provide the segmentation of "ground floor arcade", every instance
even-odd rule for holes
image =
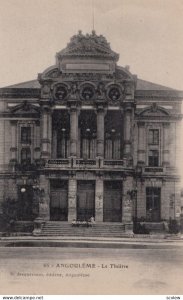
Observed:
[[[35,185],[35,180],[25,176],[3,179],[1,193],[1,201],[2,203],[8,200],[15,200],[19,201],[19,205],[17,217],[20,220],[33,220],[37,217],[52,221],[66,221],[71,222],[74,220],[88,221],[93,216],[96,222],[118,222],[127,223],[131,222],[135,216],[149,222],[159,222],[163,220],[176,219],[180,217],[180,196],[178,192],[179,181],[157,178],[146,178],[136,180],[131,173],[125,177],[123,173],[114,172],[109,174],[83,171],[74,172],[51,172],[48,174],[40,174]]]

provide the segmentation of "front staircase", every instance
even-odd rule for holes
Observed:
[[[103,223],[95,224],[91,227],[81,227],[83,226],[77,227],[73,227],[70,223],[66,222],[53,221],[49,221],[44,224],[40,233],[39,232],[39,236],[50,236],[77,237],[113,237],[117,238],[124,237],[125,235],[125,225],[121,223]]]
[[[145,222],[145,228],[148,229],[150,233],[164,233],[165,231],[165,226],[164,222]]]

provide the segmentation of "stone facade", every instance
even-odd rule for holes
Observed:
[[[85,220],[94,215],[96,222],[121,222],[130,226],[134,217],[142,218],[150,222],[159,222],[170,218],[179,219],[181,206],[179,191],[180,179],[178,167],[181,154],[180,142],[181,106],[183,93],[175,90],[142,80],[131,74],[127,67],[119,67],[117,63],[119,55],[112,51],[109,44],[103,36],[97,36],[94,31],[89,35],[84,35],[80,32],[71,39],[65,49],[56,54],[56,64],[38,75],[38,80],[31,81],[0,89],[1,106],[0,117],[0,198],[1,204],[8,198],[13,198],[17,201],[22,200],[21,205],[29,206],[29,211],[35,211],[30,218],[40,217],[45,220],[56,220],[72,222],[73,219]],[[19,217],[23,220],[28,218],[28,214]]]

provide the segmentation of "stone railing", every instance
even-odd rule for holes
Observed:
[[[88,168],[86,169],[92,169],[99,168],[98,160],[94,159],[86,159],[88,160],[82,159],[77,159],[73,160],[73,167],[75,168],[84,169]]]
[[[103,169],[107,168],[114,169],[119,169],[127,167],[127,161],[125,160],[107,160],[103,159],[105,160],[101,160],[101,165],[100,163],[101,168],[105,168]]]
[[[67,168],[71,167],[71,159],[49,159],[46,164],[46,168],[59,168],[57,169]]]
[[[117,169],[119,170],[125,168],[131,167],[133,166],[129,165],[127,160],[115,160],[91,159],[73,158],[69,158],[67,159],[51,159],[47,160],[45,167],[51,169],[66,169],[70,168],[77,169],[112,169]]]
[[[145,173],[163,173],[164,172],[164,168],[162,167],[145,167],[144,170]]]

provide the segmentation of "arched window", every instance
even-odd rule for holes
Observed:
[[[31,144],[31,127],[21,127],[21,143],[24,144]]]

